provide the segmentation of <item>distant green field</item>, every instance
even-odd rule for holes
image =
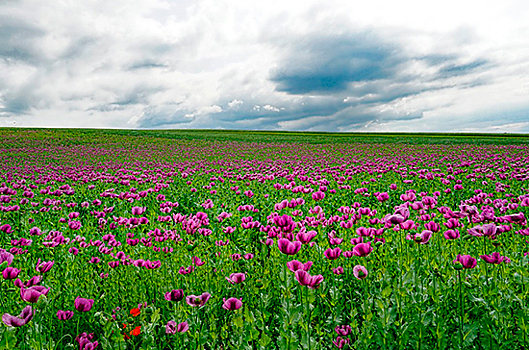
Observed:
[[[263,131],[223,130],[130,130],[108,129],[50,129],[2,128],[0,134],[3,138],[29,132],[34,133],[28,138],[45,138],[49,137],[60,140],[64,144],[81,142],[85,143],[87,138],[100,141],[105,138],[119,136],[183,140],[235,141],[264,143],[268,142],[281,143],[305,143],[318,144],[341,143],[391,143],[424,144],[524,144],[529,143],[529,134],[441,133],[343,133],[309,132]]]

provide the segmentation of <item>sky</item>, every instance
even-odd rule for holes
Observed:
[[[0,0],[0,126],[90,128],[178,129],[197,128],[220,129],[332,131],[345,132],[470,132],[529,133],[529,3],[525,1],[450,0],[440,1],[409,0],[393,1],[315,1],[183,0],[179,1],[141,0],[30,1]]]

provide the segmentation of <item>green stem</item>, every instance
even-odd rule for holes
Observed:
[[[463,349],[463,311],[462,292],[462,288],[461,273],[462,272],[458,271],[459,289],[459,302],[460,306],[459,321],[459,328],[460,344],[460,348]]]

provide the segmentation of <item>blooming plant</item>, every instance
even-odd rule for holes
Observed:
[[[0,349],[310,349],[526,349],[529,343],[527,310],[529,254],[529,188],[529,148],[525,139],[516,137],[467,139],[452,137],[341,135],[178,132],[172,131],[17,130],[0,128],[0,316]]]

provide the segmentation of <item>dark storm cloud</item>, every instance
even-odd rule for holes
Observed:
[[[486,65],[489,64],[489,61],[484,59],[478,59],[466,64],[449,64],[443,67],[439,71],[440,75],[443,77],[460,76],[469,74]]]
[[[127,69],[130,70],[153,69],[160,68],[168,68],[168,65],[163,63],[154,62],[152,61],[147,60],[145,61],[141,61],[133,64]]]
[[[0,15],[0,58],[16,60],[31,64],[36,64],[39,59],[39,54],[34,48],[36,41],[45,35],[44,31],[37,27],[28,23],[23,22],[16,18],[9,17],[4,15]]]
[[[140,84],[127,92],[125,92],[113,102],[101,104],[88,108],[87,111],[99,111],[106,112],[120,110],[124,110],[130,106],[135,105],[143,105],[147,106],[152,96],[153,95],[159,92],[162,92],[166,90],[166,88],[159,86],[149,86],[145,84]]]
[[[369,81],[392,78],[403,61],[398,47],[383,42],[372,35],[363,34],[332,37],[314,37],[292,43],[290,47],[291,53],[281,64],[279,68],[272,72],[270,80],[276,83],[276,90],[293,94],[324,93],[333,93],[346,91],[350,83],[355,82]]]
[[[7,95],[3,104],[3,107],[0,107],[0,112],[18,115],[22,115],[26,113],[32,106],[33,102],[30,97],[23,94],[18,94],[12,98],[10,95]]]
[[[190,124],[193,120],[192,118],[184,116],[188,113],[180,109],[181,103],[173,103],[154,107],[154,106],[144,108],[143,114],[139,120],[138,127],[146,129],[161,128],[174,127],[180,125]]]

